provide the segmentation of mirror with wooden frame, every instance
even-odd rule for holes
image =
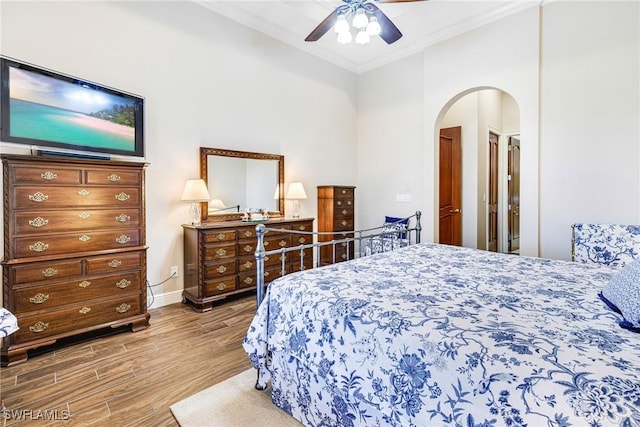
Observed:
[[[211,201],[202,203],[201,209],[203,222],[235,220],[240,220],[246,210],[269,212],[269,217],[284,217],[284,155],[231,150],[206,147],[200,147],[200,176],[207,184]]]

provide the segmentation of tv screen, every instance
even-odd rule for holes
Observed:
[[[144,157],[143,112],[144,101],[142,97],[7,58],[0,58],[0,139],[5,142],[23,144],[53,151],[85,152]]]

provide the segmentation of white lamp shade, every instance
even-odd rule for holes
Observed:
[[[181,200],[191,202],[199,202],[210,201],[210,196],[206,184],[203,179],[189,179],[186,183],[182,195]]]
[[[222,201],[223,200],[217,199],[212,199],[209,203],[209,209],[225,209],[226,207]]]
[[[306,199],[307,197],[303,184],[300,182],[294,182],[289,185],[288,191],[286,197],[288,199]]]

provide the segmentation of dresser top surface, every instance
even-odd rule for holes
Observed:
[[[314,218],[275,218],[264,221],[224,221],[203,223],[199,225],[185,224],[181,225],[185,228],[202,229],[211,229],[232,228],[246,226],[255,226],[259,224],[263,224],[266,226],[276,226],[281,224],[285,224],[314,221]]]

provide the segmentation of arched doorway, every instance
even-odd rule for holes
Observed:
[[[450,221],[458,220],[462,246],[506,252],[518,253],[519,243],[519,174],[520,112],[517,102],[508,93],[496,88],[477,88],[460,94],[452,98],[443,108],[436,126],[438,133],[445,128],[448,135],[452,129],[459,128],[460,140],[460,198],[459,205],[442,205],[448,202],[445,191],[440,185],[447,186],[452,178],[447,176],[448,170],[455,169],[448,162],[449,146],[441,152],[437,144],[438,188],[440,205],[436,207],[438,218],[442,218],[443,212],[451,214],[439,229],[437,241],[447,244],[448,232],[456,227]]]

